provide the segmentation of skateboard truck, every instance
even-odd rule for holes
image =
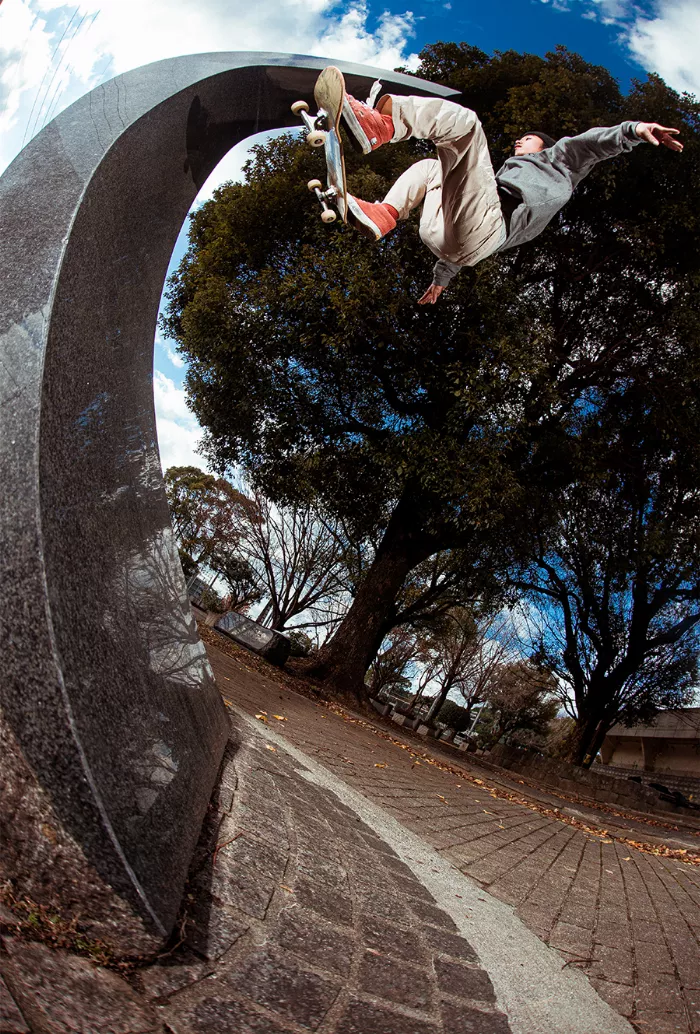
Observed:
[[[326,168],[326,187],[316,178],[308,182],[308,189],[315,194],[322,209],[321,220],[328,224],[335,222],[338,214],[347,223],[348,200],[347,183],[340,126],[345,94],[344,78],[340,70],[333,66],[328,66],[321,71],[314,88],[314,99],[317,109],[315,117],[309,113],[309,104],[304,100],[298,100],[291,105],[292,113],[300,118],[306,130],[306,143],[313,147],[323,148]]]
[[[337,190],[331,187],[324,191],[322,189],[322,182],[317,179],[312,179],[307,183],[308,188],[311,192],[315,193],[323,209],[321,218],[324,223],[331,223],[335,221],[337,217],[336,213],[327,203],[327,201],[337,197]]]
[[[322,147],[326,140],[327,120],[323,111],[319,111],[316,117],[313,120],[309,114],[309,106],[306,101],[300,100],[295,102],[290,106],[293,113],[301,118],[308,131],[306,138],[307,143],[313,147]]]

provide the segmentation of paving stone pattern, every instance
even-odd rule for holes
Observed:
[[[300,765],[281,749],[273,749],[245,727],[229,746],[223,776],[210,809],[190,873],[181,921],[182,941],[168,955],[131,973],[127,980],[76,956],[10,936],[3,938],[0,971],[0,1034],[166,1034],[300,1034],[311,1031],[321,1034],[511,1034],[507,1019],[496,1007],[492,984],[470,945],[459,935],[453,922],[393,851],[332,793],[304,780]]]
[[[223,800],[210,822],[211,834],[203,842],[190,886],[190,917],[185,954],[138,973],[139,988],[154,1001],[171,1029],[194,1034],[316,1031],[320,1034],[435,1034],[446,1029],[444,1017],[456,1011],[484,1034],[505,1034],[510,1027],[495,1007],[492,985],[470,946],[458,935],[451,919],[437,908],[428,892],[379,837],[333,794],[306,781],[292,758],[258,740],[246,743],[229,759],[222,782]],[[183,987],[182,962],[192,967]],[[428,919],[417,914],[423,905],[433,910]],[[179,987],[170,987],[174,975]]]
[[[395,817],[492,894],[511,905],[530,929],[562,954],[563,964],[577,966],[585,972],[602,997],[644,1034],[695,1034],[700,1031],[700,868],[647,853],[585,833],[521,805],[492,797],[488,791],[490,774],[466,762],[451,762],[484,781],[483,787],[411,757],[409,751],[376,735],[363,724],[346,720],[306,698],[293,693],[235,659],[210,648],[219,686],[234,697],[236,704],[254,714],[266,709],[286,716],[284,724],[269,720],[286,738]]]
[[[304,779],[301,766],[280,747],[274,749],[239,722],[191,870],[178,937],[169,954],[122,977],[74,955],[20,939],[0,912],[0,1034],[304,1034],[507,1034],[510,1025],[496,1007],[489,977],[453,922],[391,849],[333,794]],[[388,742],[370,726],[336,714],[288,689],[243,662],[213,649],[209,652],[221,690],[252,715],[268,710],[268,722],[289,741],[388,812],[490,892],[513,906],[526,924],[562,955],[562,964],[581,967],[602,996],[643,1034],[696,1034],[700,1028],[700,870],[591,836],[521,805],[489,795],[489,774],[464,762],[461,767],[483,784],[416,760],[401,742]]]

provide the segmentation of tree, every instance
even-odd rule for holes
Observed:
[[[451,693],[458,693],[465,704],[466,713],[469,718],[474,707],[485,699],[491,682],[507,657],[513,653],[515,646],[514,632],[508,617],[487,612],[482,613],[466,607],[454,607],[445,615],[429,623],[421,638],[419,657],[422,663],[422,670],[419,679],[417,699],[428,686],[437,686],[437,693],[433,698],[425,719],[429,724],[436,720]]]
[[[241,542],[236,540],[233,544],[225,542],[218,543],[207,552],[207,565],[225,584],[228,590],[228,595],[226,599],[227,608],[244,613],[264,598],[264,587],[254,567],[241,553]]]
[[[552,511],[571,476],[565,445],[575,430],[575,415],[592,390],[604,391],[623,375],[633,378],[665,351],[669,315],[690,312],[692,282],[700,266],[693,202],[699,183],[697,153],[689,146],[681,161],[636,151],[595,171],[559,220],[535,243],[461,273],[437,307],[416,308],[415,300],[430,276],[432,258],[419,243],[413,219],[376,247],[341,227],[328,231],[305,201],[305,181],[317,173],[317,158],[302,144],[284,138],[257,150],[247,169],[247,183],[223,188],[193,216],[188,254],[171,286],[164,328],[189,359],[188,396],[206,432],[206,449],[220,471],[240,461],[276,504],[317,499],[324,510],[352,524],[359,539],[378,538],[379,545],[345,618],[317,656],[315,674],[347,692],[362,694],[365,673],[385,636],[397,595],[414,569],[438,552],[461,550],[471,575],[473,598],[507,566],[505,557],[531,494],[548,495]],[[496,162],[524,124],[545,124],[554,135],[633,117],[652,117],[683,126],[685,139],[697,134],[698,107],[652,78],[623,99],[611,75],[562,50],[542,58],[510,52],[489,57],[473,47],[440,44],[425,51],[419,74],[460,86],[487,126]],[[351,191],[379,197],[406,164],[426,152],[422,143],[382,148],[365,164],[348,155]]]
[[[539,630],[532,640],[540,662],[558,677],[564,705],[577,722],[568,742],[568,759],[590,765],[613,723],[633,724],[651,719],[659,710],[691,704],[698,675],[700,612],[700,445],[698,441],[700,340],[683,340],[688,328],[668,327],[668,335],[676,337],[684,362],[659,356],[657,365],[633,385],[625,384],[582,414],[573,460],[578,477],[562,496],[564,504],[556,521],[536,511],[532,516],[534,561],[517,583],[537,608]]]
[[[486,742],[491,746],[504,736],[508,737],[519,731],[527,730],[537,734],[546,734],[552,721],[556,718],[561,705],[553,692],[556,684],[551,674],[528,661],[522,660],[501,665],[489,685],[486,696],[492,724]]]
[[[424,664],[424,680],[438,688],[425,718],[427,724],[433,723],[451,691],[460,690],[471,707],[471,692],[476,660],[479,655],[479,631],[473,612],[464,608],[453,608],[437,625],[424,643],[421,653]]]
[[[258,617],[259,621],[276,630],[283,630],[291,619],[346,595],[346,575],[343,552],[337,530],[323,521],[312,507],[294,504],[277,508],[260,491],[254,491],[249,501],[239,547],[247,563],[256,571],[259,582],[264,587],[267,601]],[[316,618],[295,626],[300,628],[317,625]]]
[[[458,732],[463,732],[467,730],[471,723],[471,713],[467,708],[463,707],[451,700],[446,700],[439,712],[437,717],[438,721],[454,729]]]
[[[221,556],[221,550],[231,547],[238,539],[246,505],[245,499],[229,481],[205,472],[195,467],[169,467],[165,473],[166,492],[173,528],[186,574],[195,573],[200,563],[209,566],[209,559]]]
[[[418,651],[415,635],[411,630],[404,627],[396,629],[385,642],[384,649],[379,652],[368,669],[366,680],[370,695],[375,698],[384,690],[396,691],[398,689],[405,692],[411,687],[411,675],[414,669]]]

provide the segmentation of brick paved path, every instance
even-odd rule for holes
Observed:
[[[299,762],[262,737],[247,730],[234,742],[192,866],[179,940],[168,955],[119,975],[73,955],[13,935],[12,916],[0,909],[0,1034],[306,1034],[505,1034],[512,1029],[497,1008],[489,976],[449,916],[389,846],[334,794],[304,779]],[[211,648],[210,655],[222,692],[252,716],[265,711],[268,725],[298,749],[399,820],[450,863],[510,906],[537,935],[562,953],[562,965],[582,966],[602,995],[644,1034],[688,1033],[699,1029],[700,870],[576,830],[537,810],[490,794],[488,775],[478,769],[450,772],[417,757],[405,742],[387,740],[379,729],[287,690],[244,654],[234,657]],[[610,1034],[596,1025],[589,1034]]]
[[[6,934],[0,956],[0,1034],[233,1034],[498,1034],[511,1034],[508,1020],[496,1007],[492,984],[471,946],[458,932],[454,922],[389,846],[334,794],[305,780],[293,758],[246,730],[234,736],[191,870],[182,922],[184,940],[168,956],[129,972],[127,980],[74,955]]]
[[[495,896],[515,907],[517,915],[543,940],[561,952],[567,964],[582,967],[601,996],[645,1034],[696,1034],[700,1029],[700,867],[638,851],[629,846],[585,833],[527,807],[490,796],[488,773],[463,763],[465,779],[413,758],[409,749],[379,736],[367,724],[340,716],[256,671],[252,662],[208,649],[222,691],[251,714],[275,711],[288,719],[284,722],[268,721],[291,742],[398,819]]]

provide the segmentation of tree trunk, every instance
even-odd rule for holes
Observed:
[[[564,754],[564,759],[576,765],[583,765],[585,759],[588,755],[599,725],[602,709],[590,708],[584,713],[579,715],[575,727],[568,738],[567,748]]]
[[[594,674],[585,697],[585,707],[580,706],[575,728],[567,739],[566,749],[563,755],[564,759],[574,764],[590,767],[608,730],[615,721],[617,714],[613,702],[621,686],[622,678]]]
[[[410,701],[407,711],[407,715],[414,715],[416,707],[419,700],[422,696],[426,688],[427,687],[423,686],[419,688]]]
[[[584,767],[590,768],[611,726],[614,722],[601,718],[590,742],[586,753],[583,760]]]
[[[379,649],[395,599],[409,572],[439,548],[432,537],[422,532],[416,521],[416,500],[405,492],[393,513],[375,558],[359,587],[352,605],[333,637],[319,652],[318,656],[307,670],[311,676],[327,682],[335,689],[362,699],[367,695],[364,680],[365,674]]]
[[[450,687],[449,681],[438,693],[429,710],[425,718],[425,724],[432,726],[446,700]]]

